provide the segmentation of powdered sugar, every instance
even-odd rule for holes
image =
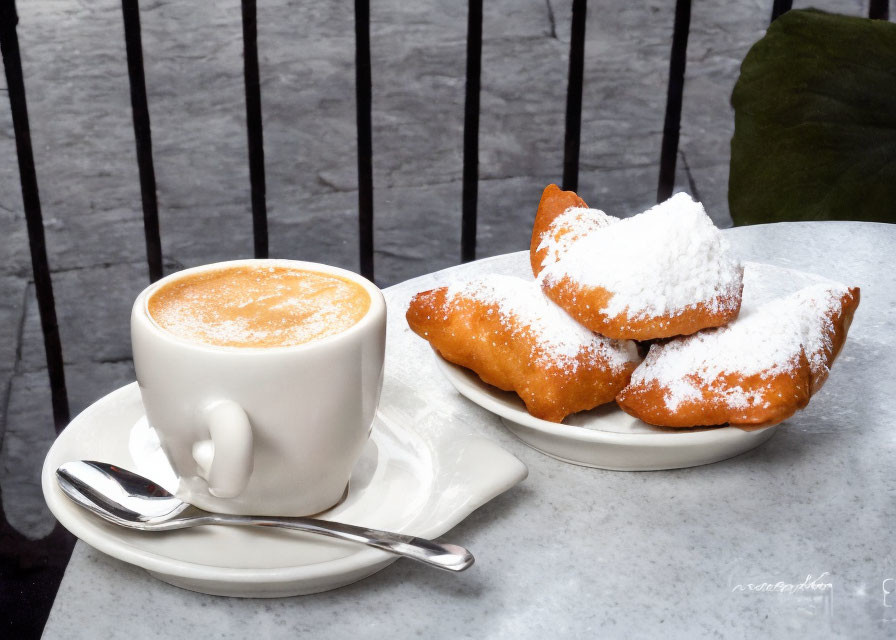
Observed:
[[[758,306],[749,303],[750,289],[746,287],[740,316],[728,325],[717,329],[712,329],[652,346],[644,362],[633,374],[631,385],[655,383],[667,390],[665,401],[667,408],[674,411],[684,402],[701,398],[701,387],[710,384],[721,375],[734,373],[749,376],[760,374],[765,378],[789,371],[798,365],[801,353],[806,353],[813,375],[818,371],[828,372],[824,349],[831,350],[831,316],[839,307],[839,299],[848,289],[841,284],[815,284],[788,296],[770,301]],[[762,388],[751,391],[733,385],[722,391],[727,405],[733,408],[743,408],[760,401]]]
[[[632,319],[662,315],[675,316],[699,303],[707,304],[711,311],[722,311],[721,306],[737,304],[743,269],[732,253],[728,243],[706,214],[701,204],[692,200],[687,194],[679,193],[668,200],[636,216],[592,230],[573,242],[557,262],[547,266],[539,275],[549,286],[569,277],[578,286],[600,287],[614,294],[603,311],[610,316],[625,314]]]
[[[666,406],[674,412],[682,402],[701,398],[701,387],[709,384],[725,373],[741,373],[745,375],[764,373],[772,375],[790,370],[797,365],[801,348],[799,327],[793,318],[779,316],[770,309],[749,313],[722,328],[702,331],[687,337],[679,338],[662,345],[653,345],[644,362],[633,374],[632,384],[655,382],[668,390],[665,400]],[[749,401],[742,391],[729,399],[729,406],[742,406]]]
[[[536,282],[505,275],[491,274],[472,280],[449,285],[445,304],[450,305],[457,296],[472,299],[490,306],[488,313],[497,313],[503,326],[510,330],[512,338],[520,337],[527,331],[534,339],[533,359],[546,364],[552,364],[574,371],[578,366],[578,358],[584,355],[589,363],[594,364],[600,359],[615,372],[620,370],[627,364],[639,360],[634,342],[611,340],[593,333],[579,324],[562,309],[546,297]]]
[[[543,234],[536,251],[547,250],[542,260],[541,267],[543,268],[558,261],[577,240],[593,231],[610,225],[619,221],[619,219],[608,215],[601,210],[578,207],[571,207],[555,218]]]
[[[798,320],[803,341],[804,350],[808,359],[813,378],[821,375],[826,376],[829,371],[827,359],[833,348],[832,339],[834,328],[831,317],[840,310],[842,297],[850,292],[845,285],[832,285],[818,284],[803,289],[792,296],[794,305],[800,310]]]

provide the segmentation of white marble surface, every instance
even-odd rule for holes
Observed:
[[[434,410],[474,425],[522,459],[531,468],[528,480],[477,511],[443,538],[470,547],[477,556],[477,565],[460,575],[438,572],[402,560],[362,582],[325,594],[278,600],[238,600],[201,595],[173,588],[78,543],[44,632],[46,638],[269,637],[361,638],[740,637],[888,637],[896,635],[896,551],[894,547],[896,403],[892,396],[896,374],[896,344],[891,333],[896,302],[896,279],[891,266],[896,250],[896,226],[864,223],[788,223],[726,230],[743,258],[811,271],[862,287],[862,301],[845,347],[824,389],[767,443],[743,456],[713,465],[668,472],[624,473],[572,466],[544,456],[514,439],[494,417],[458,396],[438,372],[426,345],[407,330],[402,313],[411,294],[465,272],[525,269],[525,254],[489,259],[397,285],[387,291],[391,314],[387,368],[391,377],[426,394]],[[776,591],[749,590],[760,583],[779,584]],[[808,577],[819,589],[798,588]]]

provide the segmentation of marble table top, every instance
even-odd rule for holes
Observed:
[[[896,289],[892,258],[896,253],[896,226],[870,223],[831,222],[764,225],[724,231],[742,258],[816,273],[862,288],[862,300],[846,344],[824,389],[767,443],[739,457],[711,465],[674,471],[614,472],[576,466],[547,457],[516,440],[495,417],[459,396],[439,373],[427,346],[407,329],[403,316],[410,295],[457,277],[487,272],[524,273],[528,263],[524,253],[490,258],[405,282],[386,291],[390,311],[386,384],[408,384],[426,395],[436,408],[472,425],[520,458],[530,469],[528,480],[479,509],[441,539],[468,546],[477,556],[475,567],[461,574],[438,572],[403,559],[359,583],[323,594],[275,600],[228,599],[188,592],[157,581],[140,569],[110,558],[78,542],[43,634],[48,638],[265,637],[368,638],[733,637],[882,637],[896,634],[896,428],[896,341],[893,336]]]

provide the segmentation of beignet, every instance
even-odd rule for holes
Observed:
[[[494,274],[420,293],[412,299],[406,317],[411,329],[426,340],[446,360],[473,370],[485,382],[501,389],[518,393],[532,416],[559,423],[567,415],[612,401],[626,384],[640,359],[634,342],[611,340],[585,329],[546,297],[535,282],[513,277]]]
[[[698,203],[682,192],[641,214],[614,222],[612,218],[591,223],[597,227],[561,245],[562,253],[555,262],[549,262],[547,249],[542,258],[543,267],[538,276],[545,293],[586,327],[605,336],[618,339],[650,340],[694,333],[700,329],[725,325],[737,316],[741,303],[743,267],[731,252],[729,245]]]
[[[629,384],[617,397],[618,404],[626,412],[650,424],[667,427],[687,427],[725,424],[758,427],[779,423],[804,407],[826,380],[832,364],[843,345],[854,313],[859,303],[859,289],[828,283],[809,286],[789,296],[771,301],[754,310],[747,309],[729,325],[652,345],[643,363],[636,369]]]
[[[596,209],[590,209],[578,195],[571,191],[562,191],[552,183],[544,189],[536,214],[530,246],[530,261],[534,275],[538,276],[544,267],[557,261],[575,241],[595,230],[620,220]]]

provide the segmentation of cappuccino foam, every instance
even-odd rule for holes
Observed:
[[[149,314],[159,326],[178,337],[195,342],[219,346],[261,348],[295,346],[341,332],[356,324],[367,312],[370,306],[370,297],[361,285],[333,274],[281,266],[264,266],[246,265],[229,267],[187,275],[170,281],[152,294],[147,303]]]

